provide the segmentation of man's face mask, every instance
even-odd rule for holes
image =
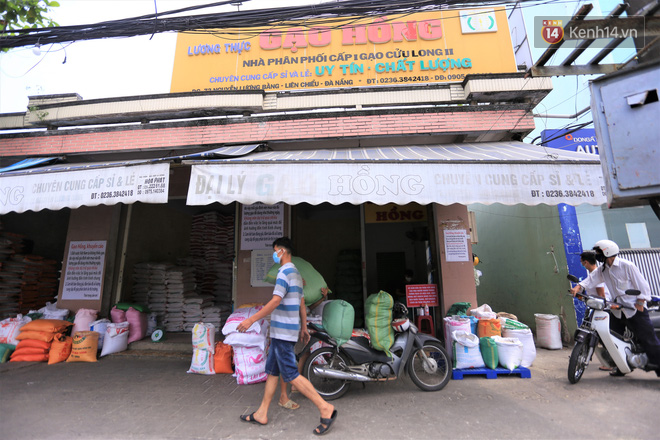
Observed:
[[[279,264],[281,260],[280,257],[280,252],[282,252],[282,249],[273,252],[273,256],[272,257],[274,262]]]

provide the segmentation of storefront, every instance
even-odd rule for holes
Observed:
[[[405,282],[406,270],[412,271],[412,283],[438,285],[438,305],[433,311],[437,320],[454,302],[467,301],[478,305],[471,254],[476,228],[467,206],[474,203],[512,205],[603,204],[601,164],[595,159],[567,151],[550,154],[541,147],[517,142],[534,128],[530,110],[552,88],[548,80],[526,79],[518,70],[505,10],[497,9],[435,12],[381,20],[366,16],[342,26],[309,30],[294,27],[260,34],[247,30],[243,40],[208,46],[203,35],[182,34],[177,44],[170,95],[87,103],[75,95],[70,102],[40,103],[41,118],[25,115],[31,126],[65,126],[88,120],[111,124],[119,119],[123,123],[224,114],[225,118],[64,131],[0,137],[0,148],[21,145],[22,154],[37,156],[46,154],[75,156],[93,150],[124,160],[82,166],[53,164],[33,169],[7,171],[0,176],[1,213],[39,218],[40,228],[48,221],[41,213],[67,212],[51,255],[61,255],[62,271],[58,296],[64,308],[96,308],[106,315],[114,302],[136,300],[148,303],[152,291],[162,292],[157,305],[173,329],[184,329],[187,322],[179,296],[168,302],[162,264],[195,268],[202,301],[225,307],[268,300],[273,289],[260,276],[269,267],[270,243],[279,235],[291,235],[298,255],[310,262],[325,278],[336,297],[350,301],[359,312],[366,297],[382,289],[395,294]],[[67,279],[80,246],[96,246],[93,269]],[[177,291],[191,287],[185,279]],[[138,154],[151,158],[132,160]]]

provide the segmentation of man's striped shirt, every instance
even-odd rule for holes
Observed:
[[[271,325],[270,332],[271,338],[294,342],[298,342],[300,327],[300,305],[303,294],[303,286],[302,277],[293,263],[286,263],[279,269],[273,294],[282,297],[282,300],[277,308],[271,313]]]

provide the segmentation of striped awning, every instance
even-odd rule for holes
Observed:
[[[192,166],[188,197],[188,205],[205,205],[216,202],[226,204],[236,201],[246,204],[258,202],[269,204],[280,202],[317,204],[327,202],[334,204],[347,203],[360,204],[365,202],[406,204],[412,202],[423,204],[481,203],[524,204],[530,205],[566,203],[576,205],[585,203],[599,205],[606,202],[600,161],[592,155],[546,148],[541,146],[512,141],[506,142],[359,148],[275,151],[254,152],[241,157],[201,161],[183,161]]]

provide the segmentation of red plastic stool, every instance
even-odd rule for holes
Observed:
[[[433,321],[431,316],[427,315],[423,315],[417,317],[416,325],[420,332],[434,336],[435,336],[434,326]]]

